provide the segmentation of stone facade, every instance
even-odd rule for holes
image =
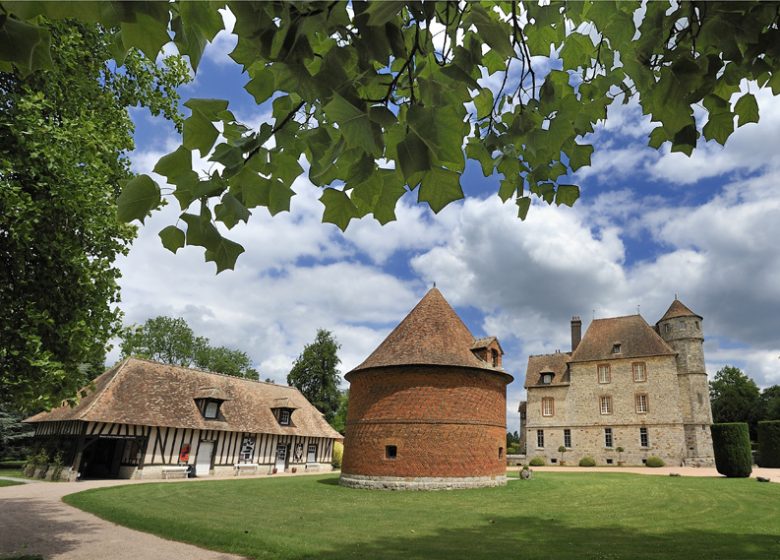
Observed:
[[[528,457],[541,456],[549,463],[577,464],[582,457],[591,456],[599,465],[614,464],[641,465],[649,456],[658,456],[670,465],[712,465],[713,456],[710,432],[711,415],[702,347],[701,319],[676,300],[668,312],[653,329],[639,315],[594,321],[581,343],[573,322],[573,350],[569,353],[530,357],[526,378],[527,395],[525,432]],[[563,455],[557,450],[562,446],[567,447]]]

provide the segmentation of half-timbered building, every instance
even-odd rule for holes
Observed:
[[[76,406],[65,406],[30,417],[27,422],[34,424],[36,440],[53,452],[59,452],[67,465],[64,474],[70,478],[164,478],[171,475],[224,476],[252,473],[317,470],[330,470],[334,442],[342,438],[326,421],[321,413],[295,388],[132,358],[128,358],[94,380]]]

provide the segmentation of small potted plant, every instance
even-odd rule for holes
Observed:
[[[558,447],[558,451],[561,455],[560,465],[563,466],[565,465],[564,456],[565,451],[566,453],[566,447],[562,445]]]
[[[296,473],[297,471],[297,467],[292,467],[291,471],[292,473]]]
[[[622,453],[624,452],[624,448],[619,446],[616,449],[616,450],[618,454],[618,466],[624,466],[624,461],[622,461]]]

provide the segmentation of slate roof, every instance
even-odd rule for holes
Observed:
[[[568,363],[571,357],[570,353],[557,352],[552,354],[534,355],[529,356],[524,387],[544,386],[544,387],[560,385],[569,382]],[[541,373],[551,372],[554,373],[551,383],[542,385],[541,380]]]
[[[679,300],[675,298],[669,308],[664,315],[658,322],[673,318],[690,316],[695,317],[702,319],[702,317],[696,314],[692,311]]]
[[[628,316],[593,320],[589,326],[576,350],[572,353],[570,361],[576,362],[606,360],[618,358],[628,358],[665,355],[675,355],[676,353],[639,314]],[[612,353],[614,344],[620,344],[621,353]]]
[[[86,388],[86,394],[74,408],[67,405],[33,416],[25,421],[31,423],[53,421],[75,420],[169,427],[336,438],[343,439],[326,421],[321,413],[295,388],[250,380],[133,358],[129,358],[94,379],[94,389]],[[218,398],[223,401],[218,419],[210,420],[203,418],[196,405],[195,398]],[[293,409],[290,426],[280,426],[271,410],[280,404]]]
[[[485,369],[508,375],[500,368],[478,358],[472,351],[477,341],[437,288],[432,288],[366,360],[353,369],[350,373],[371,368],[390,366],[413,365],[441,365]]]

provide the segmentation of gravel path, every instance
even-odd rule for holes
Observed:
[[[74,483],[52,483],[42,482],[0,488],[0,558],[10,555],[29,554],[38,554],[49,560],[239,560],[238,556],[206,550],[194,546],[163,539],[159,537],[119,526],[65,504],[60,500],[65,495],[93,488],[132,483],[126,480],[90,481]]]

